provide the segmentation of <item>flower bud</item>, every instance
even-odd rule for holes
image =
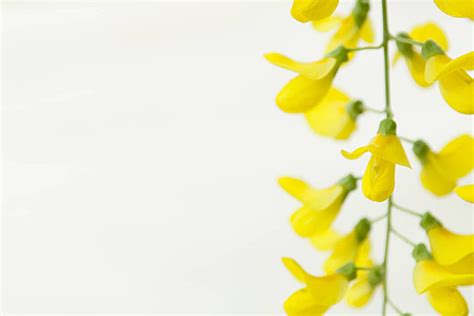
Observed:
[[[420,226],[424,228],[427,232],[432,229],[436,227],[441,226],[441,224],[431,213],[427,212],[422,217],[422,219],[420,223]]]
[[[426,163],[427,155],[428,154],[430,150],[429,146],[425,142],[421,140],[417,140],[414,144],[413,147],[413,151],[422,164],[424,164]]]
[[[350,262],[339,268],[336,272],[346,277],[348,281],[354,280],[356,278],[357,272],[356,265],[355,267],[354,263]]]
[[[347,112],[353,121],[356,121],[357,117],[364,112],[364,106],[361,100],[354,100],[347,104],[346,109]]]
[[[343,186],[346,192],[347,193],[352,191],[356,189],[357,187],[357,180],[351,173],[340,180],[339,181],[338,183]]]
[[[398,49],[400,53],[406,57],[411,58],[413,55],[413,45],[408,43],[396,40],[396,44]],[[398,37],[409,39],[410,39],[410,36],[406,33],[398,33],[397,36]]]
[[[420,243],[415,246],[412,252],[412,256],[414,257],[416,261],[428,260],[432,259],[432,255],[431,254],[428,250],[424,244]]]
[[[352,10],[352,14],[355,22],[358,27],[361,28],[367,17],[368,13],[370,9],[370,5],[368,0],[358,0],[355,5],[354,9]]]
[[[371,224],[369,220],[365,218],[362,218],[355,227],[355,229],[356,237],[359,243],[363,241],[364,241],[371,229]]]
[[[435,42],[432,40],[427,40],[422,47],[422,51],[421,52],[424,59],[427,60],[433,56],[439,55],[443,55],[444,53],[443,49]]]
[[[397,125],[395,121],[389,118],[387,118],[381,121],[379,126],[378,133],[383,135],[385,136],[392,135],[396,135],[396,133]]]

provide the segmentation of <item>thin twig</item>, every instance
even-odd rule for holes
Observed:
[[[416,246],[416,243],[415,243],[402,234],[400,233],[392,227],[391,230],[392,233],[405,242],[410,245],[414,247]]]

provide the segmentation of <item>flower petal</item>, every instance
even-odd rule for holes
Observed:
[[[329,229],[339,212],[340,208],[340,203],[336,203],[328,208],[324,210],[320,211],[315,211],[315,210],[305,206],[296,211],[290,218],[290,222],[295,232],[302,237],[311,237],[316,234],[320,234],[324,233],[328,229]]]
[[[448,51],[448,41],[446,36],[442,29],[436,24],[432,22],[428,22],[417,26],[413,28],[409,34],[411,38],[415,40],[423,43],[429,40],[435,41],[444,51]]]
[[[308,291],[312,294],[313,298],[320,304],[324,306],[331,306],[337,303],[343,299],[347,292],[348,288],[349,282],[346,277],[339,274],[333,274],[322,277],[306,276],[306,283]]]
[[[384,201],[390,197],[394,190],[395,174],[395,165],[392,163],[372,155],[362,179],[362,190],[365,196],[369,199],[378,202]]]
[[[291,15],[298,21],[303,23],[311,21],[321,20],[326,18],[330,16],[335,10],[338,4],[338,0],[294,0],[291,10]]]
[[[474,19],[474,3],[469,0],[434,0],[435,4],[439,7],[440,10],[449,15],[455,17],[462,17],[467,18]]]
[[[324,263],[324,271],[328,274],[335,273],[337,269],[350,262],[354,262],[356,258],[358,251],[359,244],[357,240],[355,232],[351,232],[351,233],[342,238],[336,243],[332,254],[328,257]]]
[[[374,287],[369,284],[367,278],[365,278],[360,280],[356,280],[353,285],[349,288],[346,299],[348,305],[355,308],[359,308],[365,306],[369,302],[373,295],[374,291]]]
[[[317,80],[321,79],[329,74],[333,69],[337,63],[335,58],[331,57],[326,57],[320,60],[312,62],[299,62],[284,55],[277,53],[268,53],[263,56],[270,62],[275,65],[295,72],[308,78],[308,79]]]
[[[411,58],[405,58],[408,68],[412,77],[419,86],[423,87],[427,87],[431,85],[431,84],[426,81],[425,78],[425,69],[426,63],[422,56],[417,52],[413,52],[413,54]]]
[[[443,54],[444,55],[436,55],[431,57],[426,61],[425,72],[425,78],[426,82],[431,84],[439,78],[439,74],[443,71],[443,69],[451,60],[449,57]]]
[[[304,181],[303,180],[291,177],[279,177],[278,182],[283,189],[288,193],[300,201],[305,201],[305,195],[307,195],[308,191],[312,190],[312,187]]]
[[[369,150],[374,156],[392,163],[401,165],[407,167],[411,168],[411,167],[404,149],[399,138],[395,135],[383,135],[379,134],[373,138],[369,146]]]
[[[312,23],[313,28],[318,31],[321,32],[327,32],[336,28],[340,25],[342,21],[342,17],[333,15],[322,20],[314,21]]]
[[[352,160],[357,159],[367,152],[369,152],[369,146],[362,146],[351,152],[348,152],[344,150],[341,150],[342,155],[346,158]]]
[[[375,39],[374,38],[374,31],[372,25],[371,20],[367,17],[365,21],[360,30],[360,38],[366,42],[369,43],[374,43]]]
[[[318,305],[318,303],[307,289],[300,289],[292,294],[284,303],[284,309],[288,316],[308,316],[310,315],[315,316],[319,316],[324,314],[329,308],[328,306],[324,306]]]
[[[474,82],[472,78],[464,71],[457,71],[441,77],[440,77],[439,81],[439,85],[440,91],[444,99],[449,106],[455,110],[461,113],[466,114],[474,114]]]
[[[333,248],[337,242],[339,240],[343,237],[342,236],[334,230],[330,228],[325,231],[319,234],[317,234],[313,235],[310,239],[311,244],[318,250],[321,251],[325,251],[329,250]]]
[[[472,203],[474,203],[474,184],[470,184],[470,185],[461,186],[456,188],[455,191],[457,195],[466,201]]]
[[[474,253],[474,235],[462,235],[453,233],[442,226],[438,226],[429,230],[428,234],[433,256],[440,265],[451,265],[460,261],[466,257]]]
[[[458,70],[464,70],[468,71],[474,69],[474,51],[467,53],[447,63],[438,74],[438,77],[440,77]]]
[[[461,294],[456,288],[452,287],[444,287],[431,290],[427,293],[427,297],[430,303],[435,310],[442,315],[456,315],[463,316],[468,315],[468,307],[466,302],[464,298]]]
[[[281,259],[283,263],[289,272],[299,281],[303,283],[305,282],[305,278],[306,278],[308,274],[294,259],[286,257],[285,257]]]

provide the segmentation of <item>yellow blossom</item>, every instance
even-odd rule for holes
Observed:
[[[442,196],[448,194],[456,187],[458,180],[471,172],[474,167],[474,139],[472,136],[465,134],[454,139],[444,146],[439,153],[433,152],[426,143],[420,140],[416,141],[414,145],[413,150],[422,165],[422,169],[420,177],[424,187],[437,196]]]
[[[324,32],[329,31],[335,28],[339,28],[337,30],[331,38],[326,48],[327,52],[331,51],[341,45],[347,48],[356,48],[361,39],[368,43],[374,43],[374,34],[371,22],[367,15],[370,9],[368,1],[363,0],[359,0],[350,14],[344,18],[336,17],[329,17],[323,20],[313,22],[314,29]]]
[[[456,194],[467,202],[474,203],[474,184],[470,184],[470,185],[461,186],[456,188],[455,191]]]
[[[474,19],[474,2],[471,0],[434,0],[435,3],[441,11],[450,16],[455,17]]]
[[[428,235],[433,257],[437,263],[443,266],[450,271],[457,273],[474,273],[474,235],[463,235],[454,233],[442,226],[440,222],[429,213],[425,213],[420,224],[426,231]]]
[[[265,54],[265,58],[271,63],[288,70],[298,73],[298,76],[288,82],[282,89],[277,96],[276,103],[282,111],[289,113],[303,113],[309,110],[318,104],[327,94],[332,84],[334,78],[341,63],[347,60],[347,51],[342,47],[320,60],[312,62],[298,62],[288,57],[278,53],[269,53]]]
[[[299,179],[288,177],[283,177],[279,179],[279,184],[283,189],[302,203],[302,207],[291,216],[290,221],[295,232],[302,237],[311,237],[316,234],[321,234],[328,230],[339,212],[342,204],[348,193],[356,188],[356,180],[353,176],[349,175],[336,184],[324,189],[315,189],[305,182]]]
[[[474,285],[474,273],[457,273],[450,271],[436,262],[423,244],[418,244],[414,250],[414,256],[417,261],[414,271],[413,278],[416,291],[420,294],[436,289],[446,287],[452,287],[466,285]]]
[[[427,296],[428,300],[432,306],[439,314],[449,316],[451,315],[462,316],[468,315],[468,307],[466,302],[464,298],[458,290],[454,287],[441,287],[428,291]]]
[[[291,10],[291,16],[298,21],[303,23],[311,21],[315,21],[327,18],[334,12],[337,7],[339,0],[294,0]]]
[[[458,112],[465,114],[474,114],[474,83],[473,78],[466,72],[474,69],[474,52],[467,53],[453,60],[447,56],[441,48],[432,41],[427,41],[423,47],[424,51],[423,55],[426,60],[425,79],[428,83],[432,83],[438,81],[441,94],[448,105]]]
[[[395,64],[402,56],[406,63],[409,71],[411,75],[417,84],[422,87],[428,87],[433,83],[428,83],[425,79],[425,71],[426,61],[422,56],[420,50],[413,46],[412,44],[400,41],[395,41],[399,50],[395,53],[393,63]],[[432,22],[430,22],[417,26],[412,29],[409,34],[401,33],[397,35],[399,37],[411,39],[423,43],[429,40],[435,41],[444,51],[448,51],[448,41],[443,31],[439,26]]]
[[[347,159],[356,159],[369,151],[372,155],[362,179],[362,189],[364,194],[368,199],[379,202],[386,200],[391,196],[394,188],[395,164],[411,167],[400,140],[396,135],[396,123],[390,119],[386,119],[381,122],[377,136],[373,138],[369,145],[361,147],[350,153],[343,150],[342,153]]]
[[[314,132],[320,135],[337,139],[348,139],[352,133],[356,128],[356,122],[357,118],[364,110],[361,101],[353,101],[345,94],[341,91],[333,87],[332,87],[324,98],[319,104],[308,111],[305,114],[306,119]]]
[[[299,282],[303,283],[305,287],[292,294],[284,303],[284,309],[288,315],[302,316],[313,315],[322,315],[332,306],[336,304],[342,300],[346,294],[349,285],[349,281],[353,279],[356,273],[355,266],[349,265],[335,273],[319,277],[311,275],[304,270],[297,262],[290,258],[283,258],[283,263],[290,272]]]

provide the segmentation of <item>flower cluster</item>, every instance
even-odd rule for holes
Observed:
[[[392,65],[403,59],[414,82],[422,88],[429,88],[437,81],[442,98],[454,110],[465,115],[474,114],[474,82],[468,71],[474,70],[474,52],[469,52],[452,60],[446,53],[449,48],[447,36],[439,26],[432,22],[417,25],[409,31],[392,35],[389,30],[387,0],[382,0],[383,38],[381,44],[374,46],[359,46],[361,42],[374,43],[374,32],[370,18],[370,0],[356,0],[350,13],[345,16],[335,15],[339,0],[294,0],[291,9],[292,18],[302,23],[310,22],[313,29],[319,32],[333,32],[323,56],[315,61],[301,62],[275,52],[264,54],[270,63],[297,74],[281,89],[276,98],[276,104],[283,111],[290,114],[302,114],[313,131],[318,135],[338,140],[348,139],[356,129],[358,117],[369,111],[384,115],[373,138],[367,144],[352,151],[340,151],[345,158],[354,160],[369,152],[370,158],[364,173],[360,178],[349,174],[325,188],[316,188],[301,179],[282,176],[278,181],[283,189],[300,203],[300,207],[290,216],[290,223],[295,233],[310,242],[316,250],[328,254],[323,266],[324,276],[314,276],[307,272],[292,258],[283,258],[284,265],[303,286],[285,300],[284,309],[288,315],[323,315],[334,305],[344,300],[351,307],[360,308],[368,303],[377,289],[383,291],[383,316],[389,304],[399,315],[406,315],[388,296],[387,271],[389,259],[388,246],[392,233],[413,247],[412,255],[414,259],[413,284],[418,294],[425,294],[433,309],[442,315],[468,315],[468,305],[457,287],[474,285],[474,235],[458,234],[447,228],[429,212],[421,213],[398,205],[393,198],[397,166],[412,168],[402,142],[408,142],[421,168],[420,179],[421,185],[435,196],[445,196],[453,192],[468,203],[474,203],[474,185],[459,185],[459,181],[474,169],[474,138],[468,134],[459,135],[438,150],[422,139],[414,140],[397,135],[397,126],[390,103],[389,47],[392,42],[396,48]],[[385,109],[370,108],[362,101],[333,86],[334,77],[344,70],[344,66],[352,62],[357,51],[384,49]],[[335,230],[332,224],[341,212],[349,195],[356,191],[359,181],[364,197],[375,202],[388,202],[387,213],[377,218],[361,218],[349,232],[342,233]],[[394,228],[391,221],[395,209],[419,218],[421,228],[425,231],[429,246],[413,242]],[[453,17],[474,19],[474,2],[466,0],[433,0],[441,11]],[[370,236],[372,225],[385,220],[387,224],[383,261],[378,263],[372,259]]]

